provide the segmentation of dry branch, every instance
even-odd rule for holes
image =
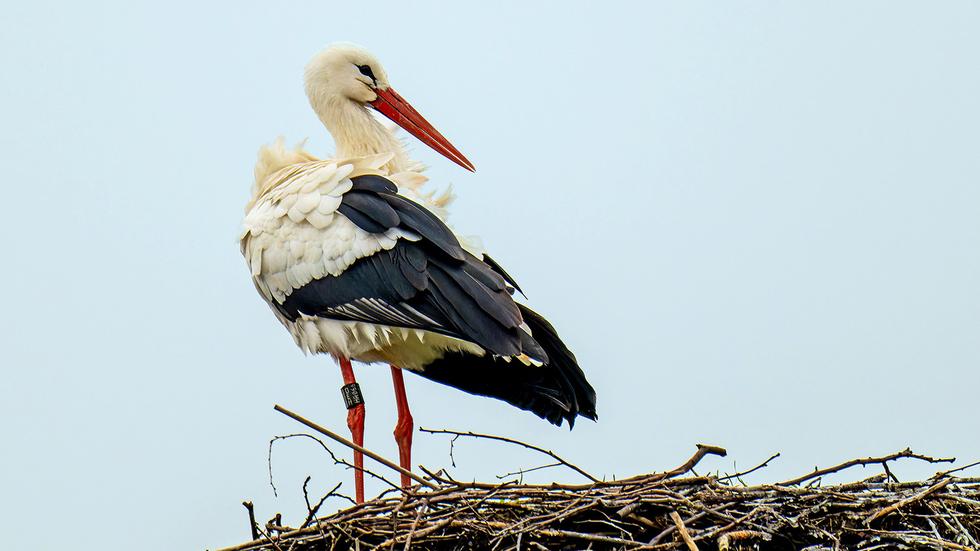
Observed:
[[[321,426],[297,414],[278,405],[274,405],[274,409],[288,416],[314,430],[354,450],[362,453],[366,456],[396,471],[425,486],[436,489],[436,486],[375,453],[352,442]]]
[[[597,478],[575,465],[566,461],[551,451],[523,442],[513,439],[492,435],[482,434],[470,432],[464,432],[442,429],[436,430],[420,427],[418,431],[433,434],[445,434],[495,440],[513,444],[545,454],[555,459],[558,463],[567,467],[579,473],[593,482],[601,482]]]
[[[851,460],[829,468],[816,470],[811,473],[783,482],[782,485],[793,485],[829,474],[838,472],[856,466],[865,466],[871,464],[881,464],[887,473],[887,462],[903,458],[913,458],[918,459],[932,463],[954,462],[956,458],[934,458],[917,454],[907,447],[905,450],[886,456]]]
[[[691,537],[679,514],[675,511],[671,511],[669,515],[671,519],[674,523],[683,541],[690,551],[699,551],[698,547]]]

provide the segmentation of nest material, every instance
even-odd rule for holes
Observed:
[[[428,473],[436,488],[385,496],[318,519],[312,510],[307,526],[294,530],[270,523],[257,539],[224,551],[293,551],[337,549],[496,550],[615,549],[635,550],[646,549],[810,549],[931,549],[980,550],[980,478],[962,478],[951,475],[963,468],[939,473],[931,479],[915,482],[896,482],[886,462],[908,457],[935,462],[942,461],[904,451],[884,457],[854,460],[780,483],[750,486],[742,483],[741,476],[766,465],[729,476],[685,476],[705,454],[724,455],[723,449],[699,445],[698,453],[682,466],[669,472],[583,485],[542,485],[458,483],[438,474]],[[819,483],[823,475],[877,462],[886,472],[858,482],[824,486]]]

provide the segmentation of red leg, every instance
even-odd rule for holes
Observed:
[[[391,369],[398,415],[398,420],[394,430],[394,436],[399,448],[399,454],[400,466],[407,470],[412,470],[411,450],[414,425],[412,416],[408,405],[402,370],[392,364]],[[403,474],[401,478],[402,487],[406,489],[410,486],[411,480]]]
[[[346,358],[339,359],[343,379],[345,384],[342,390],[348,409],[347,423],[352,435],[353,443],[363,447],[363,441],[365,417],[365,410],[363,400],[356,382],[350,360]],[[355,479],[355,495],[357,503],[364,503],[364,490],[363,453],[354,451]]]

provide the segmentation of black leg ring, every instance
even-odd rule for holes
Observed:
[[[350,383],[341,387],[341,392],[347,409],[351,409],[359,405],[364,404],[364,400],[358,383]]]

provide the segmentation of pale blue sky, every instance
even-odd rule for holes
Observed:
[[[598,475],[621,476],[673,467],[701,441],[728,447],[730,458],[705,461],[706,470],[750,465],[779,450],[784,456],[754,480],[776,480],[843,459],[904,449],[980,460],[980,153],[979,7],[973,2],[730,2],[564,3],[463,5],[406,2],[173,3],[23,2],[5,4],[0,25],[0,160],[4,207],[0,283],[8,292],[0,318],[0,496],[9,549],[107,548],[200,549],[237,543],[248,536],[241,499],[253,499],[263,521],[279,510],[293,523],[304,513],[300,485],[308,473],[317,492],[351,478],[307,442],[289,442],[276,449],[277,499],[268,487],[265,450],[270,437],[300,429],[271,408],[279,402],[338,430],[345,429],[338,370],[328,358],[303,356],[255,293],[235,242],[257,147],[281,135],[327,154],[332,143],[306,104],[301,70],[314,51],[337,39],[360,43],[380,56],[394,85],[479,167],[474,176],[414,144],[436,187],[452,183],[459,195],[451,220],[461,232],[478,234],[562,333],[598,390],[599,423],[583,421],[571,434],[506,405],[408,377],[409,396],[419,425],[493,432],[551,447]],[[368,405],[366,446],[394,458],[394,410],[387,368],[358,368]],[[456,448],[457,476],[484,478],[545,461],[505,447],[463,443]],[[433,468],[449,465],[446,440],[418,434],[415,459]],[[932,469],[899,466],[899,476],[922,476]]]

